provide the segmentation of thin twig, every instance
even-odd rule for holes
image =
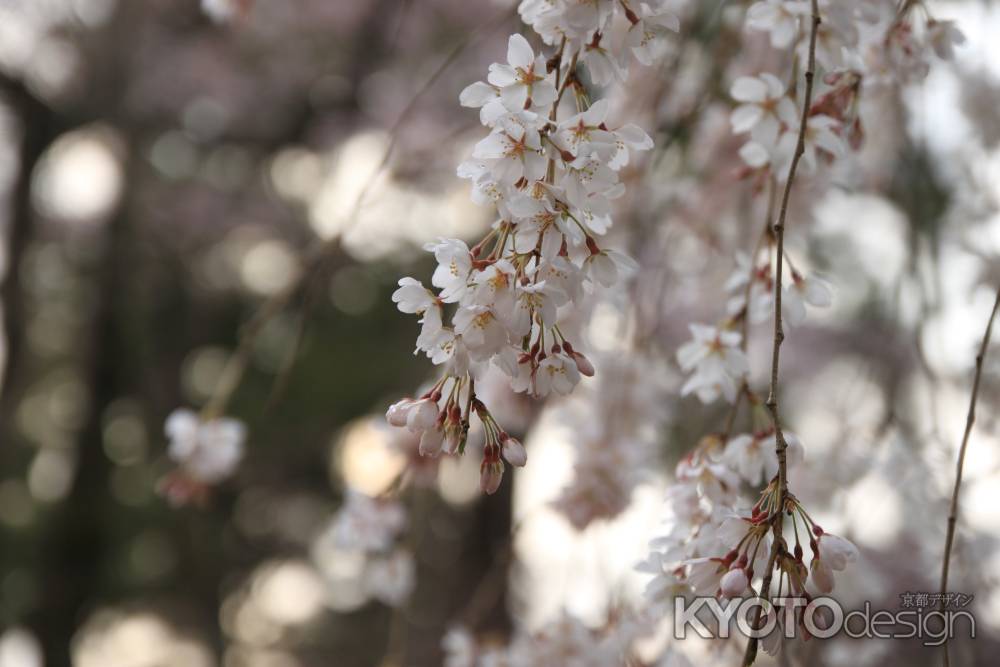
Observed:
[[[974,423],[983,365],[986,353],[990,343],[994,321],[1000,308],[1000,289],[997,294],[975,362],[975,373],[966,424],[957,461],[955,482],[952,494],[942,566],[940,589],[942,612],[944,607],[944,597],[947,588],[951,555],[957,519],[960,492],[967,446]],[[947,643],[947,637],[945,637],[942,646],[944,650],[944,666],[950,667],[950,658]]]
[[[778,461],[777,490],[777,501],[771,518],[773,538],[772,545],[760,592],[760,596],[765,604],[768,602],[775,564],[783,547],[782,526],[787,488],[786,442],[780,423],[777,394],[779,370],[780,348],[784,338],[782,319],[782,279],[784,255],[784,232],[791,192],[798,165],[804,153],[815,75],[816,46],[818,30],[821,23],[818,0],[811,0],[812,15],[807,67],[805,74],[805,89],[796,148],[791,161],[774,232],[776,247],[776,266],[774,286],[774,330],[770,385],[766,404],[770,412],[775,432],[776,452]],[[744,667],[749,667],[755,661],[758,647],[758,638],[752,636],[748,641],[743,663]],[[753,627],[758,627],[764,604],[755,608]]]

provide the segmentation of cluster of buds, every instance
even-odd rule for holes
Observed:
[[[724,556],[688,559],[682,563],[688,584],[698,593],[728,599],[740,597],[745,594],[757,571],[765,569],[770,549],[770,532],[758,512],[748,518],[734,513],[719,524],[720,541],[736,544]]]
[[[419,437],[419,453],[424,456],[436,456],[441,453],[453,454],[463,451],[468,428],[467,421],[462,419],[462,409],[459,403],[462,382],[454,381],[443,406],[439,405],[443,395],[442,388],[446,386],[449,379],[445,378],[440,381],[430,390],[418,399],[404,398],[389,407],[386,413],[386,419],[393,426],[406,428]]]
[[[522,443],[516,438],[510,435],[501,428],[482,402],[477,399],[473,401],[472,407],[483,425],[485,440],[483,458],[480,468],[480,486],[482,491],[487,494],[492,494],[497,491],[501,483],[504,470],[503,458],[514,467],[523,467],[527,462],[527,453]]]
[[[386,418],[391,425],[406,428],[419,437],[419,453],[423,456],[435,457],[441,454],[464,454],[469,432],[469,417],[474,411],[482,425],[485,439],[481,469],[481,490],[492,495],[499,487],[504,471],[503,459],[515,467],[523,467],[527,461],[527,453],[522,443],[501,427],[482,401],[475,397],[472,383],[462,379],[444,378],[418,399],[404,398],[388,408]],[[461,407],[463,399],[467,408]]]

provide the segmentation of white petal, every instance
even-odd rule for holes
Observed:
[[[510,65],[514,67],[529,68],[534,60],[534,53],[528,41],[520,34],[512,34],[509,40],[507,58]]]
[[[764,114],[763,108],[755,104],[743,104],[736,108],[731,115],[730,120],[734,133],[738,134],[749,131],[760,121]]]
[[[730,93],[733,98],[742,102],[762,102],[766,100],[767,96],[767,87],[765,83],[756,77],[743,76],[736,79],[732,86]]]
[[[832,292],[829,286],[823,281],[814,277],[806,278],[805,291],[805,299],[811,305],[822,308],[829,307],[832,303]]]
[[[643,129],[633,124],[628,124],[615,131],[615,134],[627,145],[632,148],[639,150],[648,150],[653,148],[654,142]]]
[[[758,168],[762,167],[770,162],[770,157],[768,151],[761,144],[751,141],[742,146],[739,153],[741,157],[747,165],[754,168]]]
[[[508,65],[496,64],[492,64],[489,69],[487,80],[492,85],[499,87],[504,87],[514,85],[518,82],[518,78],[514,69]]]
[[[200,422],[196,413],[191,410],[182,408],[176,410],[169,415],[165,423],[165,433],[168,438],[172,440],[190,440],[196,438]]]
[[[479,108],[492,100],[496,99],[498,92],[494,87],[484,82],[480,81],[467,86],[460,94],[460,104],[465,107]]]
[[[793,287],[783,289],[782,309],[785,320],[792,326],[798,326],[802,324],[806,317],[806,309],[798,290]]]
[[[773,74],[766,72],[759,74],[760,79],[767,85],[768,93],[768,98],[775,99],[784,95],[785,91],[785,86],[778,77]]]
[[[797,21],[792,18],[784,18],[777,23],[774,27],[771,34],[771,45],[777,49],[784,49],[788,47],[796,37],[798,30]]]

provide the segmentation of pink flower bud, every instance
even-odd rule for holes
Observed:
[[[580,353],[574,352],[572,356],[580,373],[585,376],[590,377],[594,376],[595,372],[595,369],[593,365],[587,357]]]
[[[504,458],[512,465],[518,467],[523,467],[527,461],[527,455],[524,445],[516,438],[508,436],[502,439],[502,453]]]
[[[723,576],[720,582],[720,586],[723,596],[727,598],[733,598],[741,596],[747,588],[749,583],[745,570],[741,566],[730,570]]]
[[[442,429],[435,428],[431,428],[424,431],[419,442],[419,451],[420,455],[433,457],[438,455],[441,451],[444,435]]]
[[[858,557],[858,551],[855,545],[846,539],[829,533],[825,533],[818,538],[818,550],[819,556],[832,570],[841,571],[845,569],[849,563],[856,561]]]
[[[481,473],[480,486],[482,492],[491,495],[497,491],[500,485],[503,474],[503,466],[502,462],[498,460],[494,462],[484,460],[481,466]]]
[[[414,403],[412,399],[408,398],[404,398],[389,407],[386,413],[386,419],[391,426],[399,427],[403,427],[407,425],[407,416]]]
[[[406,426],[414,433],[420,432],[434,427],[438,417],[438,406],[436,402],[430,399],[421,399],[412,404],[406,418]]]
[[[452,454],[456,453],[461,443],[462,429],[461,424],[457,425],[448,425],[444,430],[444,444],[442,451],[447,454]]]
[[[834,587],[834,578],[832,568],[824,561],[820,558],[813,558],[811,565],[811,580],[817,591],[821,593],[827,594],[831,593]]]

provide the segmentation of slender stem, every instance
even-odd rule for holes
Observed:
[[[944,596],[947,591],[951,552],[954,539],[965,457],[968,443],[975,420],[975,414],[984,359],[991,340],[993,323],[1000,308],[1000,289],[997,294],[976,359],[974,379],[965,429],[959,450],[954,488],[952,494],[949,516],[947,520],[947,530],[941,575],[940,592],[942,596],[941,609],[944,608]],[[950,667],[950,659],[946,636],[943,643],[945,667]]]
[[[780,348],[784,338],[781,310],[784,234],[790,196],[797,169],[805,150],[805,141],[812,98],[815,68],[817,34],[821,23],[818,0],[811,0],[812,15],[807,68],[805,72],[805,89],[796,148],[791,161],[778,215],[774,228],[777,255],[774,288],[774,330],[770,386],[766,404],[770,412],[775,431],[776,451],[778,462],[777,489],[777,499],[772,518],[773,541],[768,563],[759,595],[764,602],[768,601],[775,563],[783,547],[782,527],[787,491],[787,472],[786,453],[787,445],[780,423],[777,395],[780,353]],[[755,662],[759,639],[752,636],[748,641],[743,662],[744,667],[748,667]],[[756,607],[753,627],[758,627],[763,605]]]

